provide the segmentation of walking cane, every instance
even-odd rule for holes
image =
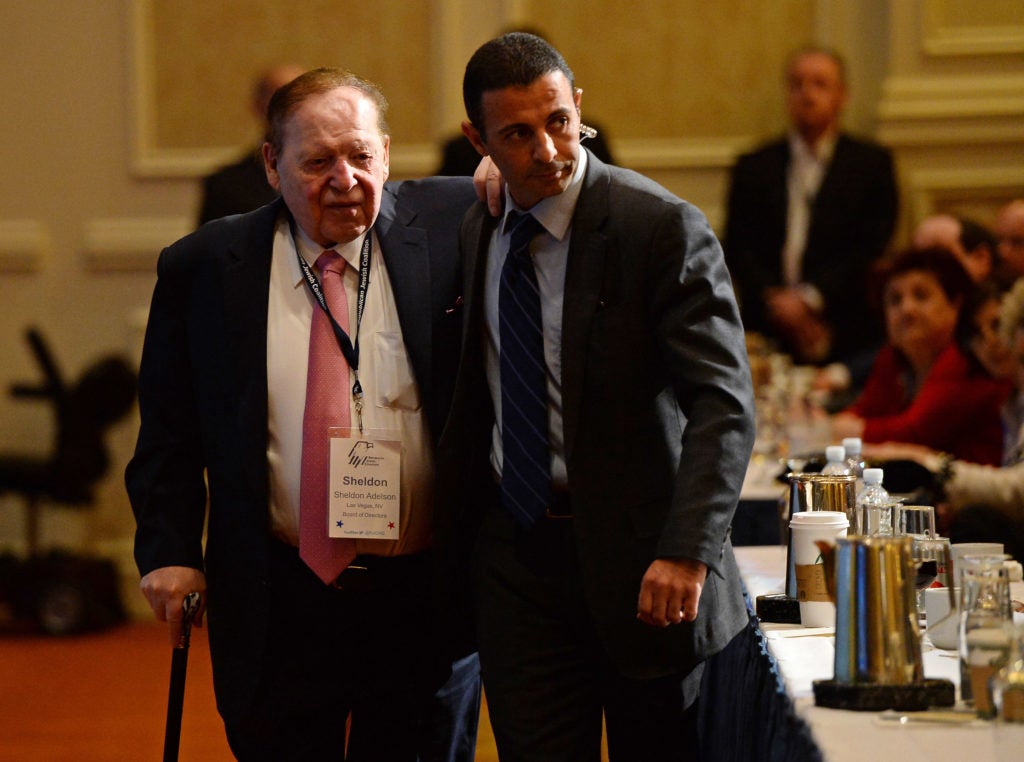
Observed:
[[[200,594],[195,591],[185,596],[183,604],[183,617],[181,625],[181,636],[172,651],[171,673],[164,744],[164,762],[177,762],[179,747],[187,663],[192,623],[200,605]]]

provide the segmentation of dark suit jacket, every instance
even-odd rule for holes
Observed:
[[[267,305],[274,225],[283,203],[280,199],[249,214],[214,221],[161,253],[139,380],[142,423],[135,455],[128,467],[126,480],[137,522],[135,556],[141,574],[173,564],[205,569],[208,585],[208,619],[218,705],[224,717],[237,717],[245,710],[258,677],[267,630],[267,573],[269,552],[267,434]],[[451,400],[461,326],[460,311],[452,309],[459,294],[457,224],[475,196],[469,179],[453,179],[387,184],[376,226],[392,285],[401,327],[432,435],[438,438]],[[208,540],[204,556],[202,538],[207,499],[204,471],[209,489]]]
[[[246,213],[268,203],[277,197],[278,193],[267,181],[263,160],[259,149],[254,149],[235,162],[222,167],[204,178],[202,184],[202,195],[198,221],[199,225],[224,216]]]
[[[885,251],[894,229],[899,204],[891,154],[887,149],[843,134],[839,136],[831,161],[811,209],[811,218],[803,261],[804,280],[818,288],[825,300],[825,317],[833,328],[833,359],[845,358],[881,341],[881,323],[868,300],[870,267]],[[728,217],[723,244],[737,292],[746,329],[772,334],[764,312],[763,291],[782,284],[781,254],[785,242],[788,207],[787,172],[790,156],[789,141],[783,138],[740,157],[733,169],[728,199]]]
[[[624,675],[646,678],[686,670],[725,645],[747,620],[728,533],[753,440],[753,403],[743,334],[722,252],[702,213],[636,173],[602,163],[591,155],[584,185],[573,217],[566,275],[562,336],[562,380],[565,446],[576,537],[587,603],[609,654]],[[496,221],[478,204],[468,212],[459,240],[465,261],[466,322],[463,354],[452,411],[439,451],[440,506],[449,511],[440,542],[444,548],[461,545],[461,552],[448,552],[456,578],[468,578],[468,554],[491,472],[488,462],[493,409],[485,381],[481,337],[483,316],[482,279],[490,236]],[[655,557],[688,557],[705,562],[710,568],[696,623],[660,629],[637,622],[636,609],[642,575]]]

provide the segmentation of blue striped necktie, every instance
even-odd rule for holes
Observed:
[[[551,499],[550,455],[548,441],[547,390],[540,297],[537,279],[529,249],[531,241],[544,229],[532,215],[513,212],[509,215],[512,231],[510,248],[502,269],[499,290],[500,362],[503,460],[501,490],[502,507],[521,525],[528,528],[544,515]]]

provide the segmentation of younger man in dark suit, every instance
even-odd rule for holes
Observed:
[[[475,544],[479,645],[490,714],[502,760],[593,760],[599,755],[603,711],[612,758],[691,760],[696,753],[696,704],[704,660],[727,645],[748,621],[728,532],[753,440],[752,395],[742,330],[721,249],[701,212],[634,172],[604,164],[580,146],[580,97],[568,65],[548,43],[530,34],[510,33],[481,46],[467,65],[463,86],[467,114],[462,130],[481,154],[489,156],[507,181],[506,214],[496,221],[480,203],[467,214],[460,237],[467,316],[455,400],[439,451],[439,505],[447,514],[440,541],[453,558],[468,558]]]

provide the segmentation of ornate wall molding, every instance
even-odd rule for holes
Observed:
[[[919,118],[1024,116],[1024,75],[993,75],[984,76],[924,76],[891,78],[885,82],[879,112],[882,119]]]
[[[126,20],[129,49],[128,75],[130,132],[131,136],[130,165],[134,176],[145,178],[196,178],[238,158],[245,147],[226,139],[215,140],[217,145],[190,145],[186,139],[172,145],[166,134],[184,117],[160,99],[161,88],[169,79],[176,84],[175,93],[180,97],[188,88],[173,77],[185,75],[168,60],[168,35],[175,31],[161,28],[161,19],[166,23],[167,3],[156,0],[134,0],[127,4]],[[432,87],[415,90],[419,101],[406,95],[400,102],[417,104],[400,113],[393,108],[390,120],[395,131],[407,136],[391,154],[392,174],[404,177],[431,174],[437,167],[439,154],[429,130],[417,129],[416,124],[424,121],[423,107],[433,111]],[[365,39],[349,40],[346,55],[363,62],[359,72],[379,82],[390,98],[402,98],[403,87],[412,75],[398,76],[391,71],[409,67],[403,57],[418,55],[421,49],[429,49],[430,32],[413,35],[408,45],[394,53],[395,67],[381,66],[379,46]],[[249,26],[255,45],[261,40],[266,44],[274,13],[293,13],[286,3],[265,2],[253,10],[255,20]],[[196,45],[195,55],[205,59],[195,62],[195,71],[217,70],[217,30],[211,30],[191,41]],[[350,65],[337,60],[336,46],[320,41],[295,55],[311,55],[310,65]],[[204,117],[216,106],[209,103],[214,88],[197,88],[194,101]],[[420,5],[404,5],[402,0],[388,0],[390,6],[380,10],[394,15],[403,9],[417,19]],[[254,63],[275,54],[270,49],[246,56],[254,67],[262,64]],[[181,12],[195,14],[198,19],[208,18],[199,7]],[[382,27],[378,33],[385,35],[395,30]],[[430,61],[424,61],[428,72],[434,69]],[[335,51],[329,55],[323,52],[325,48]],[[332,13],[341,14],[342,10],[335,8]],[[185,119],[185,128],[193,126]],[[452,0],[440,4],[447,7]]]
[[[12,219],[8,220],[0,220],[0,273],[31,273],[40,271],[52,250],[52,241],[47,228],[41,221],[28,219]]]
[[[622,164],[638,171],[656,170],[729,169],[738,155],[756,142],[754,137],[725,138],[727,137],[702,139],[668,139],[616,140],[615,147],[616,157]]]
[[[922,50],[932,57],[945,57],[979,55],[997,55],[1016,54],[1024,52],[1024,24],[1009,22],[998,14],[992,15],[992,8],[982,12],[969,23],[963,23],[949,8],[945,8],[946,3],[932,0],[925,8],[922,36]],[[1018,22],[1024,14],[1018,13]]]
[[[900,146],[1005,142],[1024,143],[1024,76],[1008,75],[994,75],[983,77],[966,76],[950,77],[927,76],[892,78],[884,84],[882,101],[879,107],[880,126],[879,135],[884,142]]]
[[[1024,174],[1019,166],[953,166],[948,168],[916,168],[905,172],[905,185],[908,191],[907,206],[912,218],[917,220],[957,205],[981,206],[995,209],[1011,199],[1024,196]]]
[[[193,230],[193,221],[185,217],[168,217],[164,218],[117,218],[97,219],[87,223],[84,232],[83,253],[85,269],[97,272],[155,272],[157,256],[162,249]]]

